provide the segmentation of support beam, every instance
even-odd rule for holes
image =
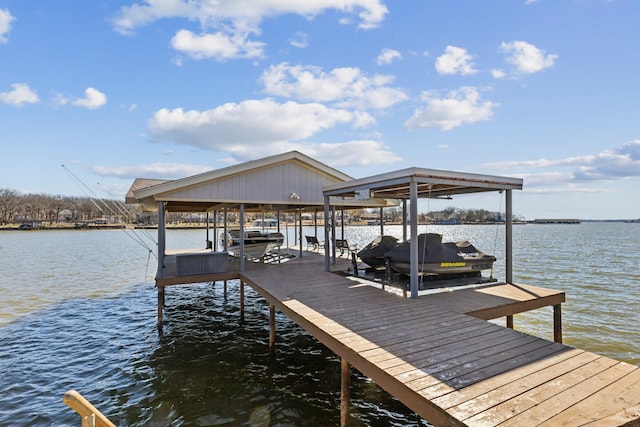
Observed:
[[[410,242],[410,294],[411,298],[418,298],[418,265],[419,261],[418,256],[418,248],[417,227],[418,209],[417,205],[418,197],[418,188],[416,180],[412,179],[410,183],[410,229],[411,233]]]
[[[349,425],[350,415],[350,366],[348,362],[345,358],[341,358],[341,396],[340,427],[346,427]]]
[[[332,264],[336,264],[336,249],[335,245],[336,241],[336,213],[335,206],[333,206],[331,210],[331,237],[332,259]],[[326,246],[326,242],[325,240],[325,244]]]
[[[561,308],[561,304],[553,305],[554,328],[554,341],[558,343],[563,343],[562,332],[562,321]]]
[[[402,223],[403,241],[407,241],[407,203],[406,199],[402,199],[402,217],[403,215]]]
[[[303,253],[303,235],[302,214],[302,208],[298,209],[299,225],[299,256],[302,257]]]
[[[240,297],[239,295],[240,301],[240,321],[244,321],[245,302],[244,299],[244,290],[245,284],[241,279],[240,284]]]
[[[158,294],[157,299],[157,317],[158,325],[162,325],[163,309],[165,298],[165,291],[164,286],[158,286],[157,289]]]
[[[506,316],[506,327],[510,329],[513,329],[514,327],[513,319],[513,315],[510,315]]]
[[[157,252],[158,264],[156,278],[160,278],[163,277],[164,260],[166,247],[166,223],[165,206],[163,202],[158,202],[158,230],[157,228],[158,246]]]
[[[505,236],[506,246],[505,255],[506,283],[513,283],[513,271],[512,264],[513,260],[512,243],[512,219],[512,190],[506,190],[506,201]]]
[[[275,305],[271,303],[269,305],[270,318],[269,321],[270,328],[269,339],[269,347],[270,351],[273,351],[275,343],[276,336],[275,319]]]
[[[324,216],[323,220],[324,228],[324,238],[325,260],[325,272],[330,272],[330,264],[329,227],[329,208],[330,200],[328,196],[324,196]]]
[[[244,226],[245,220],[245,205],[240,203],[240,220],[239,218],[240,226],[240,272],[245,272],[245,238],[244,240],[245,232]]]

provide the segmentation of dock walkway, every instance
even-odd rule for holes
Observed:
[[[623,425],[640,425],[640,371],[639,367],[506,328],[483,320],[512,314],[547,305],[559,305],[565,299],[562,292],[522,285],[497,284],[424,296],[417,299],[408,299],[339,275],[322,271],[308,257],[306,262],[289,262],[279,265],[265,265],[240,273],[240,279],[251,286],[270,302],[334,352],[422,417],[435,425],[475,426],[592,425],[602,426]]]

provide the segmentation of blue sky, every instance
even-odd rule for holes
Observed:
[[[135,177],[178,178],[244,161],[296,149],[357,178],[413,166],[524,178],[525,190],[514,193],[514,212],[525,218],[640,218],[640,97],[640,2],[633,0],[493,0],[489,1],[277,0],[91,0],[0,0],[0,187],[34,193],[84,195],[60,165],[64,165],[100,195],[122,197]],[[447,207],[505,209],[500,196],[467,196],[444,202],[429,202],[429,210]]]

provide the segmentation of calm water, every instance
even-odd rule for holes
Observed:
[[[329,426],[339,424],[340,360],[280,313],[277,317],[278,340],[274,354],[268,351],[268,304],[247,287],[245,322],[239,321],[237,283],[231,281],[226,295],[220,283],[169,288],[164,327],[160,334],[156,326],[156,294],[153,282],[157,260],[123,231],[96,231],[0,232],[0,271],[4,275],[0,288],[0,425],[34,425],[79,426],[80,418],[60,400],[67,389],[77,389],[120,426],[236,426]],[[568,301],[562,306],[565,343],[640,366],[640,224],[588,223],[577,225],[514,225],[514,280],[566,291]],[[381,426],[428,425],[375,385],[354,371],[352,375],[353,425]],[[446,240],[468,239],[481,249],[503,258],[504,246],[503,227],[487,226],[421,226],[420,231],[441,232]],[[546,338],[552,338],[552,312],[550,308],[515,316],[515,328]],[[203,230],[168,232],[168,249],[202,248],[205,238]],[[376,237],[379,227],[347,227],[344,237],[362,245]],[[493,276],[504,278],[504,262],[496,262]],[[400,227],[385,227],[386,234],[401,235]],[[289,229],[288,236],[292,242],[296,233]]]

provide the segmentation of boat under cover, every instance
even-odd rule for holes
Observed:
[[[248,258],[259,259],[269,252],[283,244],[284,240],[284,235],[279,232],[275,232],[255,230],[244,230],[244,255]],[[237,256],[240,255],[240,229],[233,229],[228,231],[226,239],[227,246],[227,250]],[[222,236],[222,244],[224,245],[225,236]]]
[[[480,274],[482,270],[491,269],[496,259],[493,255],[489,255],[479,250],[467,240],[442,243],[442,235],[435,233],[425,233],[418,235],[418,273],[422,275],[435,275]],[[398,243],[384,253],[384,259],[394,271],[404,274],[409,275],[411,270],[410,259],[410,241]],[[377,256],[368,258],[370,262],[373,258],[375,265],[381,261]],[[376,247],[380,247],[385,240],[381,235],[381,242]],[[391,239],[385,239],[389,245]],[[366,259],[361,258],[364,262],[368,263]]]

